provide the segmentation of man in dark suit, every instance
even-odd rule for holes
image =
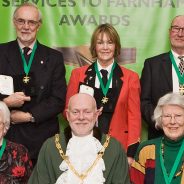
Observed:
[[[11,126],[6,137],[10,140],[24,145],[28,148],[33,164],[35,164],[39,150],[43,143],[47,138],[52,136],[59,131],[59,124],[57,116],[59,112],[63,111],[65,103],[66,87],[65,74],[65,70],[62,53],[41,44],[37,41],[36,36],[42,22],[41,13],[35,5],[31,3],[25,3],[16,9],[14,13],[13,20],[17,35],[17,39],[8,43],[0,44],[0,74],[13,78],[14,91],[12,94],[8,94],[1,92],[0,99],[6,103],[11,110]]]
[[[175,17],[172,21],[171,26],[169,30],[169,35],[171,46],[171,51],[149,58],[145,60],[144,66],[141,77],[141,90],[142,88],[141,97],[141,106],[142,116],[145,121],[148,125],[148,139],[154,138],[159,136],[164,133],[160,130],[155,129],[155,123],[152,119],[153,112],[155,108],[159,98],[169,92],[180,92],[183,96],[184,90],[183,92],[184,77],[181,72],[180,65],[183,61],[182,57],[180,57],[184,55],[184,15],[180,15]]]

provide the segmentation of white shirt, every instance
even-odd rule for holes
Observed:
[[[113,63],[108,66],[109,67],[103,68],[99,63],[97,59],[98,72],[99,71],[102,69],[104,69],[108,71],[107,79],[108,77],[109,79],[110,72],[111,74],[112,67],[114,63],[114,60]],[[95,82],[95,86],[96,88],[100,88],[100,83],[98,78],[96,74]],[[109,88],[112,88],[112,80],[111,80]],[[101,77],[102,77],[101,71],[100,73]]]
[[[173,65],[172,63],[172,73],[173,87],[173,92],[179,92],[179,82],[177,74]],[[175,60],[177,67],[179,65],[180,61],[178,58],[179,55],[172,50],[171,51]]]

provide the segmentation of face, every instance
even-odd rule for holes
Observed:
[[[5,127],[3,121],[3,115],[1,111],[0,112],[0,142],[4,136],[4,129]]]
[[[171,46],[174,51],[179,54],[184,54],[179,52],[178,51],[182,50],[184,53],[183,49],[184,51],[184,16],[179,16],[174,19],[172,23],[171,28],[169,31]]]
[[[84,136],[89,135],[92,131],[98,116],[98,113],[95,106],[91,96],[84,94],[77,94],[75,97],[74,95],[70,101],[68,112],[67,110],[66,114],[67,116],[67,120],[68,120],[73,133],[77,136]]]
[[[184,109],[176,105],[167,105],[163,107],[162,112],[162,124],[163,130],[166,136],[172,140],[176,140],[184,136]]]
[[[18,9],[14,19],[14,25],[16,30],[17,36],[17,38],[23,45],[28,46],[34,42],[36,38],[37,33],[41,24],[39,21],[39,14],[36,8],[34,7],[26,6],[24,7],[20,7],[22,8]]]
[[[104,34],[100,33],[97,38],[96,46],[95,50],[96,48],[97,58],[98,60],[102,66],[106,66],[110,65],[113,61],[115,50],[115,43],[112,42],[107,35],[108,34],[102,33]]]

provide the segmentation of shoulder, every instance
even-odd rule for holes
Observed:
[[[155,151],[155,146],[159,143],[161,138],[159,138],[161,137],[157,138],[145,141],[140,144],[137,151],[138,153],[143,152],[150,152]]]
[[[3,49],[7,49],[11,47],[17,46],[17,41],[15,40],[12,41],[3,43],[0,44],[0,49],[2,50]]]
[[[12,142],[8,140],[7,141],[7,148],[13,150],[21,151],[24,152],[28,152],[27,148],[21,144],[15,143],[16,142]]]
[[[114,138],[110,136],[109,143],[107,149],[107,150],[111,150],[112,152],[111,153],[115,155],[115,154],[119,154],[119,152],[124,152],[125,153],[124,149],[122,147],[121,143],[117,140]],[[108,135],[103,134],[102,137],[102,144],[104,144],[106,140],[107,136]]]
[[[161,61],[159,60],[168,59],[169,57],[169,52],[165,52],[167,53],[163,53],[152,57],[146,59],[145,62],[145,63],[149,62],[150,63],[157,63]]]
[[[50,55],[57,56],[59,56],[64,57],[62,56],[62,52],[60,52],[60,51],[55,49],[42,44],[38,42],[38,48],[47,53]]]
[[[79,73],[84,72],[85,73],[89,66],[90,65],[84,65],[86,66],[79,67],[72,70],[72,73]]]
[[[126,68],[122,66],[120,66],[118,65],[122,71],[124,75],[129,76],[132,78],[132,77],[135,78],[133,77],[138,78],[139,78],[139,76],[136,72]]]

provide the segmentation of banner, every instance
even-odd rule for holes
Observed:
[[[63,52],[66,69],[66,79],[69,80],[71,70],[75,67],[77,67],[92,63],[91,55],[89,51],[90,40],[93,32],[97,25],[108,22],[114,26],[120,35],[122,47],[121,54],[118,59],[118,63],[136,72],[141,76],[141,73],[145,58],[153,56],[163,52],[167,52],[170,48],[168,33],[171,21],[176,15],[183,14],[184,4],[184,0],[1,0],[0,7],[0,43],[7,42],[15,39],[16,38],[12,20],[13,13],[16,7],[25,2],[31,2],[36,4],[41,10],[43,18],[43,23],[38,34],[38,40],[42,43]]]

